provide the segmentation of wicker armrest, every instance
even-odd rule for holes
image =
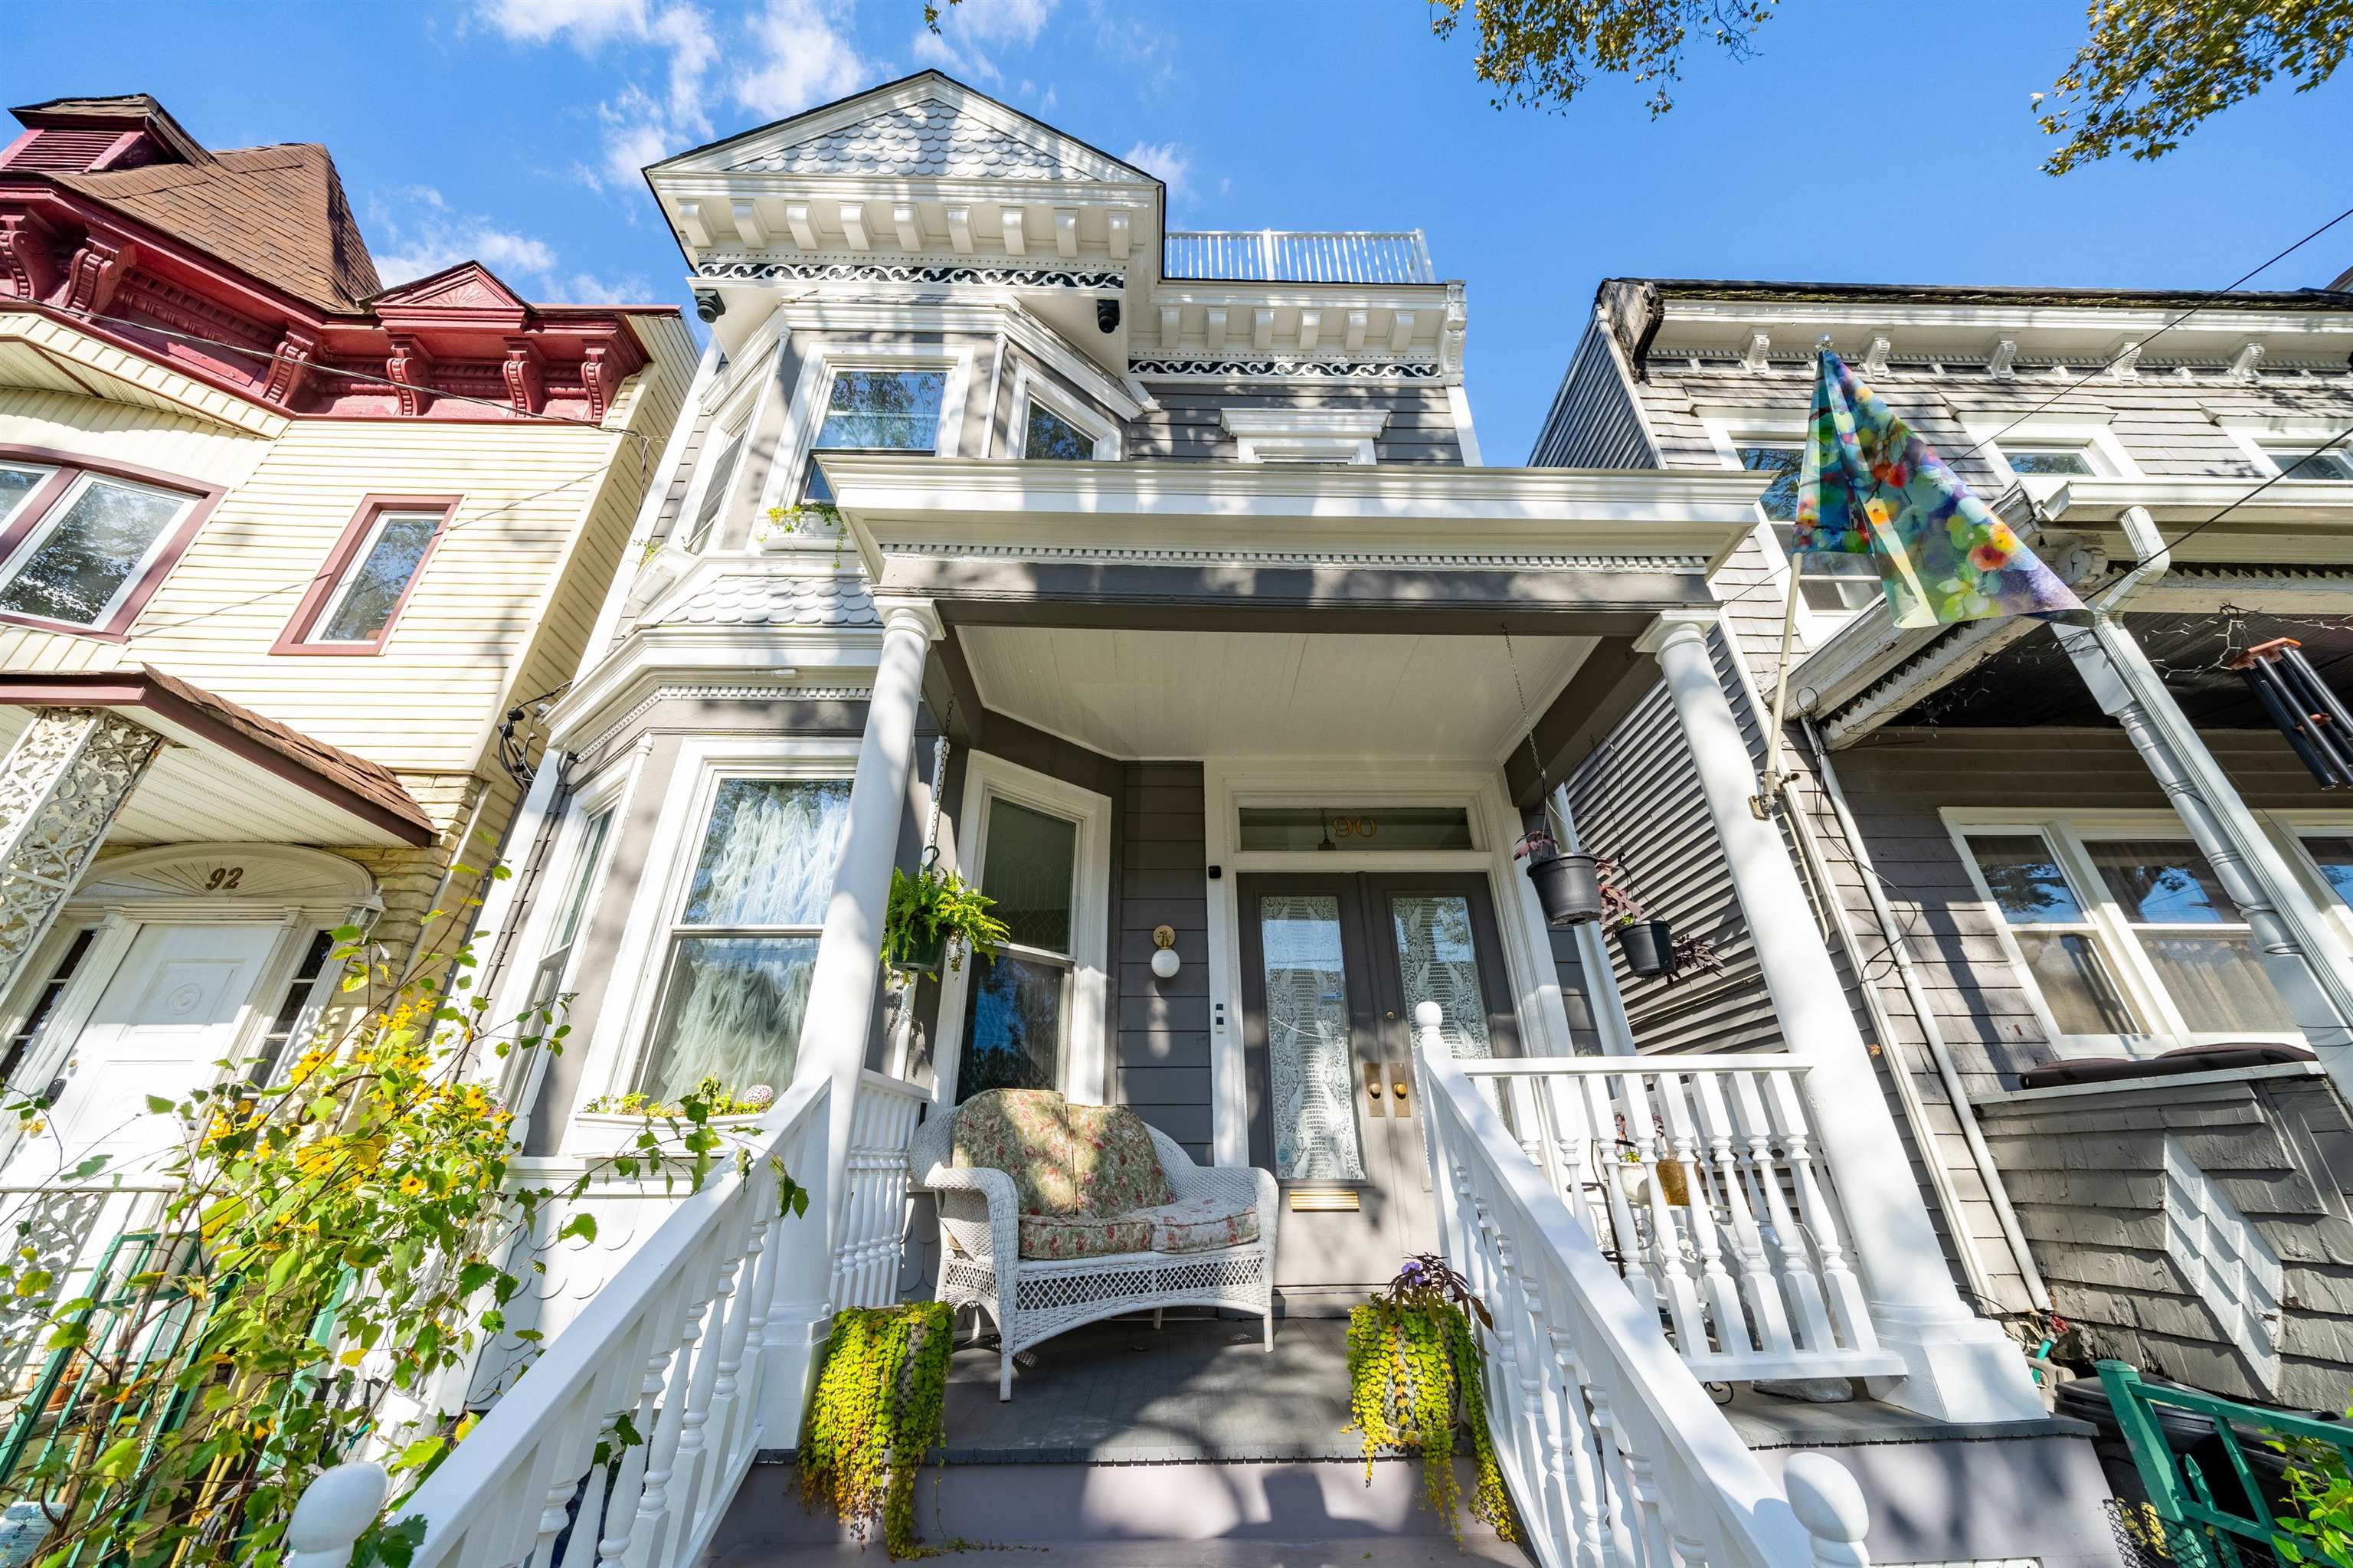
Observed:
[[[937,1194],[940,1223],[950,1241],[965,1255],[982,1258],[1014,1258],[1018,1255],[1018,1215],[1017,1194],[1012,1179],[1008,1173],[987,1167],[958,1167],[936,1163],[919,1184]]]
[[[1245,1167],[1205,1167],[1188,1165],[1166,1171],[1173,1197],[1179,1202],[1208,1199],[1240,1206],[1271,1202],[1271,1194],[1262,1190],[1259,1171]],[[1271,1177],[1265,1186],[1271,1187]]]

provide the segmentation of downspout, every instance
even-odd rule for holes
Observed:
[[[2007,1247],[2018,1266],[2031,1305],[2048,1311],[2052,1303],[1967,1097],[1943,1031],[1911,957],[1903,945],[1900,926],[1886,898],[1866,844],[1847,805],[1828,747],[1810,716],[1800,719],[1812,755],[1815,772],[1857,868],[1885,947],[1917,1020],[1930,1057],[1953,1108],[1972,1163],[1987,1192]],[[1910,1071],[1899,1059],[1890,1062],[1891,1073],[1901,1082]],[[1874,988],[1859,969],[1856,978],[1869,1000]],[[1966,1254],[1969,1244],[1966,1233],[1955,1235],[1957,1246]],[[1933,1171],[1937,1165],[1933,1146],[1923,1151]],[[1896,1049],[1891,1037],[1884,1049]],[[1966,1223],[1956,1213],[1957,1226]]]

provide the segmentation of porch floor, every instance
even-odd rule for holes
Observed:
[[[1264,1351],[1258,1320],[1172,1317],[1156,1331],[1148,1319],[1114,1320],[1065,1333],[1017,1359],[1012,1401],[997,1399],[998,1356],[993,1342],[958,1346],[951,1361],[944,1408],[947,1463],[1206,1462],[1354,1458],[1362,1451],[1343,1429],[1349,1420],[1344,1319],[1278,1319],[1272,1351]]]

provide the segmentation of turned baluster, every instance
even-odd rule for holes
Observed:
[[[687,1537],[702,1520],[703,1498],[711,1484],[713,1457],[708,1449],[709,1424],[727,1309],[742,1256],[734,1243],[734,1215],[723,1214],[704,1246],[709,1258],[704,1293],[708,1299],[703,1333],[703,1348],[697,1355],[687,1387],[671,1489],[673,1523],[670,1539],[673,1546]]]
[[[710,1304],[710,1279],[715,1261],[699,1248],[681,1271],[687,1306],[649,1447],[642,1492],[631,1538],[628,1568],[643,1568],[670,1563],[669,1544],[677,1533],[672,1491],[681,1456],[681,1437],[695,1366],[704,1354],[702,1345],[704,1319]]]
[[[1768,1077],[1774,1100],[1780,1118],[1779,1132],[1789,1160],[1800,1213],[1820,1255],[1821,1275],[1832,1322],[1848,1349],[1876,1350],[1877,1342],[1859,1279],[1848,1265],[1832,1207],[1816,1175],[1810,1147],[1808,1108],[1798,1091],[1793,1074],[1775,1073]]]
[[[1728,1355],[1744,1354],[1752,1349],[1736,1284],[1724,1262],[1708,1187],[1707,1172],[1690,1106],[1691,1086],[1683,1075],[1662,1071],[1657,1077],[1659,1099],[1676,1163],[1683,1176],[1686,1202],[1683,1209],[1701,1264],[1703,1296],[1715,1324],[1718,1350]]]
[[[1610,1080],[1599,1075],[1580,1075],[1580,1085],[1598,1155],[1599,1174],[1612,1223],[1610,1235],[1620,1252],[1620,1271],[1651,1320],[1657,1320],[1660,1304],[1647,1245],[1625,1191],[1624,1173],[1640,1168],[1621,1160]]]
[[[711,1331],[714,1345],[706,1396],[700,1409],[691,1403],[681,1432],[681,1449],[694,1454],[691,1488],[684,1493],[681,1518],[698,1524],[712,1506],[725,1506],[714,1494],[733,1457],[728,1446],[737,1388],[743,1331],[749,1303],[744,1289],[744,1246],[751,1222],[745,1185],[740,1185],[720,1225],[722,1263],[715,1281]]]
[[[1806,1350],[1828,1350],[1836,1347],[1823,1296],[1802,1231],[1792,1213],[1772,1146],[1775,1132],[1758,1083],[1759,1076],[1778,1076],[1743,1071],[1731,1075],[1734,1093],[1747,1136],[1750,1162],[1756,1169],[1779,1262],[1782,1288],[1796,1316],[1795,1332],[1800,1345]]]
[[[628,1556],[639,1520],[649,1461],[649,1437],[655,1428],[659,1403],[666,1385],[666,1372],[677,1348],[684,1313],[684,1281],[677,1281],[648,1305],[644,1317],[645,1336],[635,1354],[640,1372],[634,1407],[626,1406],[638,1440],[620,1448],[617,1472],[602,1522],[603,1534],[596,1552],[602,1568],[619,1568]]]
[[[1700,1114],[1721,1187],[1734,1244],[1741,1268],[1741,1280],[1750,1324],[1762,1349],[1769,1354],[1787,1355],[1793,1348],[1787,1314],[1751,1206],[1718,1074],[1693,1074]]]
[[[1659,1140],[1642,1070],[1632,1070],[1620,1075],[1629,1141],[1633,1144],[1644,1182],[1647,1210],[1651,1223],[1651,1263],[1662,1294],[1665,1298],[1677,1348],[1686,1357],[1704,1356],[1709,1346],[1697,1290],[1686,1268],[1673,1208],[1669,1202],[1659,1172]]]
[[[1608,1502],[1588,1408],[1585,1375],[1576,1355],[1574,1335],[1556,1326],[1546,1333],[1552,1370],[1551,1465],[1571,1510],[1568,1525],[1572,1540],[1571,1568],[1612,1568],[1619,1560],[1610,1533]],[[1553,1296],[1551,1323],[1559,1324],[1575,1309],[1559,1298]]]

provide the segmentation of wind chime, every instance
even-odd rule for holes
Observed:
[[[2227,666],[2239,674],[2323,789],[2353,788],[2353,718],[2304,654],[2296,639],[2280,638],[2250,646],[2226,661]]]

